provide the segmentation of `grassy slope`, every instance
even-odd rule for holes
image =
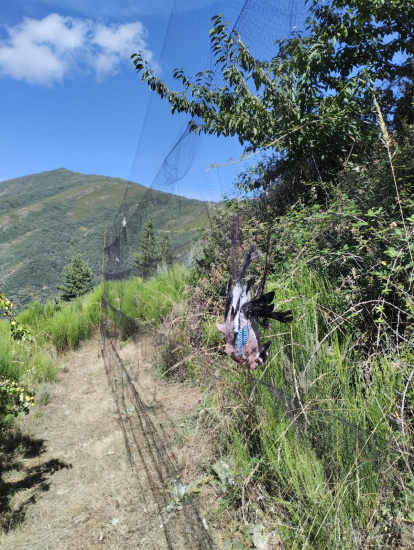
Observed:
[[[0,287],[20,309],[28,304],[33,298],[43,301],[59,294],[55,286],[62,282],[62,269],[69,263],[75,254],[80,253],[88,262],[95,276],[94,283],[98,284],[101,265],[104,228],[108,221],[115,218],[127,184],[125,180],[94,175],[85,175],[61,169],[0,182],[0,263],[2,267],[0,275]],[[171,200],[165,200],[166,194],[162,194],[164,199],[160,208],[157,203],[158,192],[152,192],[151,204],[145,211],[153,216],[156,229],[162,234],[167,230],[176,246],[194,238],[197,229],[206,218],[205,204],[199,201],[171,196]],[[141,203],[148,189],[136,183],[128,189],[128,199],[133,208]]]
[[[29,331],[32,337],[32,342],[16,343],[10,337],[10,330],[8,321],[0,321],[0,377],[5,377],[26,382],[31,386],[54,377],[56,370],[56,354],[63,354],[78,347],[80,343],[90,339],[99,326],[100,300],[100,286],[96,288],[85,296],[70,302],[57,305],[50,301],[43,305],[38,302],[31,303],[28,308],[19,314],[18,319]],[[186,280],[185,269],[174,265],[168,272],[161,273],[152,279],[144,282],[141,278],[133,278],[123,284],[122,292],[124,312],[148,326],[158,326],[174,305],[182,299]],[[108,294],[116,304],[120,288],[117,283],[109,283]]]
[[[370,547],[394,548],[400,538],[402,522],[411,522],[412,498],[408,487],[413,481],[404,463],[412,458],[410,437],[404,438],[395,420],[395,401],[404,389],[404,365],[391,354],[362,363],[353,351],[352,322],[349,326],[342,318],[334,330],[335,294],[329,286],[306,271],[278,286],[269,280],[269,287],[276,286],[278,300],[294,310],[295,322],[287,329],[275,323],[270,331],[273,341],[270,357],[265,367],[254,375],[264,383],[255,383],[245,371],[216,351],[220,336],[213,326],[216,317],[198,311],[204,337],[200,342],[200,326],[194,325],[196,315],[182,303],[163,328],[164,356],[160,358],[162,369],[174,374],[177,368],[163,361],[170,357],[181,374],[189,373],[207,381],[210,388],[212,376],[217,380],[211,410],[212,433],[219,434],[221,455],[229,466],[234,483],[223,483],[223,497],[217,505],[218,516],[227,507],[238,510],[240,523],[257,524],[268,543],[271,535],[283,542],[285,548],[336,549]],[[16,347],[14,352],[3,350],[10,359],[8,368],[14,370],[19,364],[19,378],[26,382],[46,380],[53,376],[53,364],[41,359],[41,351],[50,347],[62,352],[77,347],[81,341],[90,337],[97,325],[99,288],[82,299],[65,305],[57,312],[51,303],[47,306],[33,305],[18,318],[36,335],[36,345],[24,353],[25,346]],[[136,277],[122,284],[123,312],[156,329],[183,297],[187,278],[184,270],[176,268],[145,283]],[[109,293],[111,301],[116,303],[120,284],[113,283]],[[300,392],[302,403],[301,407],[291,399]],[[249,548],[248,535],[244,535],[245,548]],[[275,392],[269,391],[267,384],[276,387]],[[369,384],[364,378],[369,371]]]
[[[270,336],[272,344],[268,361],[254,373],[249,373],[218,351],[223,348],[215,323],[217,315],[206,312],[199,303],[183,314],[182,310],[172,319],[165,343],[164,364],[170,375],[197,374],[211,388],[212,380],[216,380],[213,396],[217,412],[215,429],[221,443],[221,456],[229,467],[226,471],[234,480],[225,487],[221,507],[239,511],[240,524],[253,523],[261,533],[263,548],[347,550],[365,548],[411,548],[414,537],[412,453],[413,433],[409,426],[412,409],[405,405],[405,435],[400,427],[401,397],[407,391],[407,403],[413,399],[407,384],[407,363],[412,369],[412,351],[406,350],[398,356],[392,345],[379,356],[361,357],[356,346],[358,336],[352,313],[344,314],[338,294],[328,283],[305,268],[295,271],[295,276],[268,281],[268,288],[275,290],[279,309],[293,308],[294,322],[289,327],[274,321],[269,331],[263,331],[263,342]],[[272,532],[281,543],[271,546]]]

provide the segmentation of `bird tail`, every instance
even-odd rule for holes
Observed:
[[[256,298],[247,303],[243,307],[243,313],[248,317],[267,319],[274,319],[283,323],[289,323],[293,321],[293,314],[292,310],[275,312],[273,303],[275,292],[271,291]]]

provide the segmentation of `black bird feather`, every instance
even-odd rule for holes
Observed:
[[[261,345],[258,324],[269,327],[269,319],[274,319],[284,323],[290,323],[293,319],[293,314],[291,310],[275,312],[273,302],[275,293],[272,291],[262,295],[263,287],[259,284],[259,293],[251,301],[250,294],[255,282],[254,277],[250,278],[245,285],[242,281],[247,274],[249,266],[252,260],[258,257],[254,243],[246,255],[240,272],[234,285],[232,277],[230,277],[227,287],[224,324],[217,324],[217,328],[222,332],[226,343],[226,351],[234,360],[250,369],[255,369],[266,360],[271,342],[267,342],[264,346]]]

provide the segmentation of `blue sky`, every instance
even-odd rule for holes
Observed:
[[[174,0],[29,0],[3,0],[0,4],[0,117],[2,129],[0,141],[0,181],[62,167],[87,174],[100,174],[134,180],[149,186],[186,119],[171,116],[169,107],[156,98],[150,99],[151,93],[134,71],[129,55],[140,50],[156,67],[159,63]],[[191,17],[203,22],[205,48],[196,43],[193,50],[194,59],[205,59],[208,54],[208,40],[209,18],[216,13],[208,9],[213,2],[198,0],[194,16],[194,2],[179,2],[178,19]],[[169,50],[167,66],[160,69],[162,75],[169,78],[175,53]],[[175,41],[173,48],[177,50],[177,62],[187,45]],[[144,158],[141,158],[138,145],[141,141]]]
[[[172,83],[171,72],[176,67],[184,67],[190,76],[209,67],[210,61],[208,31],[211,27],[210,18],[221,11],[229,21],[236,21],[245,2],[241,0],[106,0],[1,0],[0,5],[0,117],[2,130],[0,140],[0,181],[62,167],[87,174],[99,174],[128,179],[151,186],[165,158],[187,121],[183,115],[172,116],[168,105],[150,92],[134,71],[130,56],[140,50],[168,83]],[[209,200],[217,200],[221,193],[230,191],[235,175],[243,169],[240,163],[226,169],[205,171],[211,163],[224,164],[229,157],[238,158],[242,151],[236,140],[220,140],[204,137],[202,146],[191,145],[190,152],[199,150],[198,161],[174,190],[186,196],[194,196]],[[287,12],[294,0],[279,0],[278,6],[285,3]],[[245,20],[251,22],[252,14],[246,11]],[[173,4],[175,16],[170,19]]]
[[[0,4],[0,115],[2,122],[0,180],[61,167],[85,173],[95,173],[128,178],[137,145],[139,133],[149,94],[134,72],[128,56],[142,48],[148,58],[155,58],[159,53],[167,25],[172,1],[163,0],[158,3],[163,9],[157,10],[157,1],[118,2],[30,0],[3,0]]]

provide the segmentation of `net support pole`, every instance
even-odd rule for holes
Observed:
[[[100,300],[99,319],[99,331],[98,352],[98,357],[100,357],[101,337],[101,325],[102,303],[103,288],[104,272],[105,251],[106,237],[106,224],[105,227],[104,231],[103,248],[102,263],[101,284]]]

